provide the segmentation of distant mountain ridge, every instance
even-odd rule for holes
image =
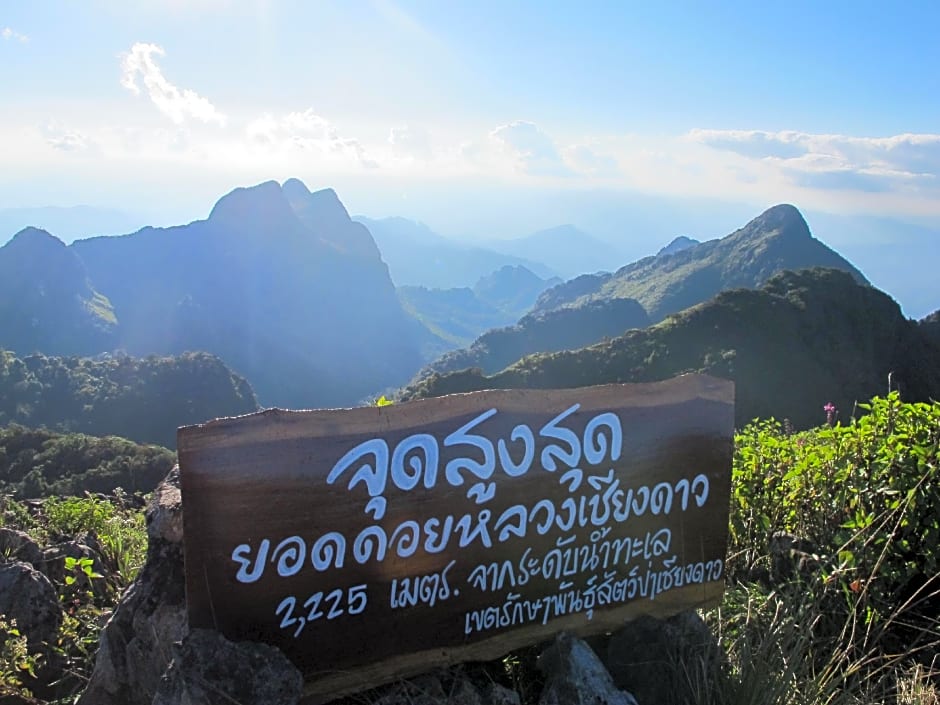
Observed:
[[[854,267],[812,236],[802,216],[793,206],[777,206],[750,221],[745,227],[720,240],[697,244],[689,238],[676,238],[659,255],[646,258],[622,268],[613,274],[582,275],[544,292],[529,315],[515,326],[487,332],[467,348],[447,353],[427,366],[418,376],[450,372],[477,366],[489,375],[495,373],[524,355],[583,347],[634,328],[643,328],[678,310],[703,302],[729,287],[756,287],[781,270],[811,266],[833,266],[847,270],[861,282],[868,283]]]
[[[591,301],[577,309],[565,308],[529,314],[512,326],[490,330],[478,337],[469,347],[446,353],[422,370],[417,378],[469,368],[478,368],[488,374],[494,373],[527,355],[537,352],[552,352],[583,347],[607,337],[621,334],[626,330],[646,327],[651,322],[643,309],[636,301],[628,299]]]
[[[693,307],[644,330],[633,330],[615,339],[578,350],[527,356],[500,373],[487,376],[476,370],[426,376],[401,392],[403,400],[490,388],[564,388],[618,382],[641,382],[665,379],[684,372],[703,372],[736,381],[736,423],[741,426],[754,418],[789,418],[798,429],[820,424],[824,419],[823,404],[834,403],[844,418],[851,414],[854,404],[886,391],[889,372],[906,401],[940,398],[940,345],[929,338],[917,323],[904,318],[897,303],[881,291],[859,283],[851,274],[836,270],[814,269],[776,274],[759,290],[739,289],[722,292],[708,302]]]
[[[576,306],[591,300],[607,298],[631,298],[639,301],[654,322],[712,297],[721,291],[740,287],[757,288],[779,271],[818,267],[830,267],[849,272],[860,283],[868,284],[867,279],[850,263],[833,250],[814,238],[800,212],[793,205],[783,204],[769,209],[740,229],[723,238],[691,246],[665,256],[647,257],[609,274],[581,277],[546,292],[536,304],[535,311]]]
[[[0,344],[24,354],[41,351],[53,354],[91,354],[113,349],[118,341],[118,323],[111,302],[93,287],[83,262],[62,242],[44,230],[30,227],[20,231],[0,249]]]
[[[510,255],[537,259],[562,276],[571,277],[586,273],[608,271],[621,265],[625,258],[622,252],[612,244],[597,238],[570,224],[565,224],[533,233],[523,237],[492,242],[491,246],[495,249]]]
[[[506,265],[492,273],[480,278],[473,288],[474,293],[479,299],[496,307],[516,319],[525,314],[535,303],[539,295],[545,290],[563,282],[558,277],[544,279],[522,265]]]
[[[376,242],[396,286],[421,286],[431,289],[448,289],[474,286],[477,281],[506,265],[523,266],[542,278],[549,278],[557,274],[544,264],[530,257],[510,256],[491,247],[465,245],[441,236],[422,223],[398,217],[375,219],[354,215],[353,220],[366,226]]]
[[[273,181],[233,191],[219,200],[206,220],[170,228],[146,228],[131,235],[75,241],[71,248],[85,263],[92,281],[110,297],[121,325],[121,345],[133,354],[169,354],[191,349],[206,350],[221,356],[231,367],[250,379],[262,403],[296,408],[351,405],[376,392],[406,380],[421,363],[416,340],[402,333],[409,321],[397,300],[388,272],[367,229],[352,221],[332,189],[312,193],[298,180],[289,180],[282,186]]]
[[[695,239],[684,236],[680,236],[675,238],[668,244],[659,250],[656,256],[660,256],[672,254],[689,248],[696,245],[701,244],[701,242]]]

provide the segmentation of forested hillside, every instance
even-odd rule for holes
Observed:
[[[849,272],[858,282],[867,283],[865,277],[850,263],[823,243],[813,237],[802,215],[794,206],[783,204],[769,209],[740,229],[723,238],[689,246],[670,253],[645,258],[609,274],[583,276],[546,292],[535,307],[539,311],[565,306],[575,307],[591,300],[614,298],[630,298],[638,300],[655,323],[666,316],[707,300],[721,291],[740,287],[757,288],[777,272],[814,267],[834,268]]]
[[[893,299],[842,271],[817,269],[777,274],[760,290],[735,290],[721,293],[711,301],[689,309],[645,330],[632,330],[619,337],[579,350],[527,356],[500,373],[485,376],[478,370],[429,375],[403,391],[403,399],[491,388],[565,388],[617,382],[659,381],[684,372],[704,372],[736,381],[736,422],[742,426],[753,418],[786,418],[801,429],[817,423],[821,407],[829,402],[849,414],[856,402],[898,387],[906,400],[916,401],[940,398],[940,347],[914,322],[906,319]]]
[[[187,353],[174,357],[135,358],[121,355],[102,358],[58,357],[37,354],[20,357],[9,351],[0,350],[0,426],[10,423],[99,436],[116,435],[142,443],[153,443],[175,449],[177,427],[218,417],[244,414],[257,410],[257,401],[248,381],[229,370],[219,358],[206,353]]]

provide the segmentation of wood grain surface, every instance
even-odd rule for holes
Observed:
[[[274,410],[179,429],[178,442],[184,509],[186,584],[190,627],[216,628],[231,639],[265,641],[281,648],[305,674],[309,705],[446,664],[494,658],[566,630],[581,634],[609,631],[639,615],[665,616],[688,608],[717,604],[723,592],[734,415],[732,382],[700,375],[686,375],[662,383],[610,385],[570,390],[504,390],[475,392],[381,407],[293,412]]]

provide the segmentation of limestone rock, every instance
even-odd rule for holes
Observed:
[[[38,569],[42,559],[42,552],[39,546],[27,533],[8,527],[0,527],[0,560],[5,556],[11,559],[30,564]]]
[[[180,705],[189,703],[203,705],[230,705],[237,702],[241,705],[296,705],[303,693],[303,676],[279,649],[269,645],[249,642],[231,642],[215,631],[196,629],[178,646],[172,663],[161,682],[151,705]]]
[[[584,641],[566,633],[560,633],[550,647],[539,656],[537,667],[546,676],[546,683],[539,701],[539,705],[638,705],[632,694],[616,688],[613,680],[598,657]]]
[[[665,620],[644,616],[631,622],[610,638],[606,664],[617,686],[628,690],[644,705],[678,705],[695,702],[695,692],[717,676],[715,671],[720,665],[720,649],[712,632],[695,611],[687,610]]]
[[[86,536],[79,539],[60,543],[42,550],[39,568],[54,585],[63,585],[66,576],[65,559],[70,558],[78,560],[87,559],[92,561],[91,566],[93,571],[101,576],[105,575],[106,570],[100,553],[101,547],[93,533],[89,532]],[[69,574],[76,578],[75,589],[84,590],[92,590],[96,596],[100,596],[106,588],[103,579],[90,579],[81,571],[77,570]]]
[[[518,693],[510,689],[495,683],[490,683],[482,689],[483,702],[487,705],[521,705],[521,700]]]
[[[494,683],[479,684],[473,681],[461,667],[458,666],[450,669],[443,669],[402,682],[389,687],[375,699],[369,701],[376,705],[520,705],[519,695],[506,688]]]
[[[183,533],[181,500],[178,468],[174,468],[155,491],[147,512],[147,522],[149,542],[147,560],[137,579],[125,593],[111,618],[101,633],[99,651],[89,684],[79,700],[77,705],[151,705],[163,675],[172,660],[172,644],[184,640],[188,631],[185,598],[182,537]]]
[[[44,575],[29,564],[15,561],[0,565],[0,615],[4,615],[7,621],[15,620],[18,631],[27,637],[28,647],[31,652],[39,651],[44,643],[53,642],[62,619],[62,615],[56,591],[51,583]]]
[[[775,532],[770,539],[769,548],[771,559],[771,580],[774,585],[790,581],[798,576],[806,577],[820,566],[819,548],[809,540],[784,532]]]

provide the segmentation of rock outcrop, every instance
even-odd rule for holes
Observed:
[[[151,705],[180,705],[192,703],[202,705],[230,705],[236,702],[240,705],[296,705],[302,695],[303,677],[281,651],[269,645],[243,642],[234,644],[215,631],[195,629],[174,650],[174,656],[169,668],[161,681]]]
[[[46,576],[32,566],[18,561],[0,564],[0,615],[4,615],[7,621],[14,621],[18,630],[27,637],[28,648],[32,652],[37,652],[53,641],[59,627],[62,617],[56,590]]]
[[[604,665],[587,643],[566,633],[561,633],[556,638],[552,646],[542,653],[538,661],[538,666],[547,679],[546,685],[539,700],[539,705],[637,705],[637,701],[631,693],[618,689]]]
[[[99,650],[92,676],[86,689],[78,701],[79,705],[151,705],[172,658],[171,645],[183,639],[187,633],[183,563],[183,534],[182,511],[178,467],[156,489],[147,512],[147,523],[149,543],[147,561],[138,578],[127,591],[101,634]]]

